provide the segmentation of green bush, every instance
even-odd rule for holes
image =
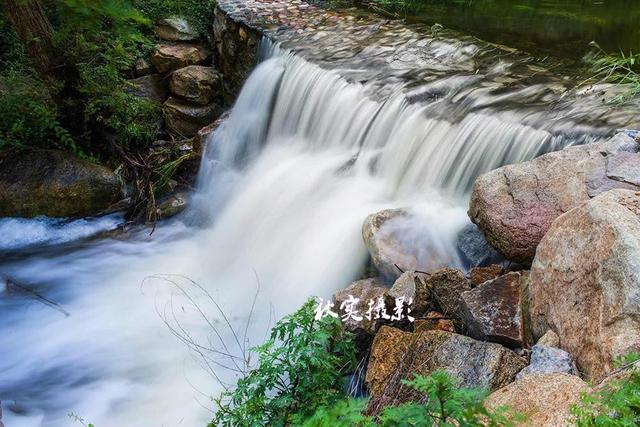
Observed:
[[[578,427],[634,427],[640,425],[640,366],[631,366],[640,359],[640,354],[633,353],[617,361],[617,364],[630,369],[619,379],[610,381],[606,386],[594,393],[582,395],[581,404],[573,407],[572,412],[575,418],[575,422]]]
[[[134,0],[133,5],[147,17],[154,21],[174,15],[182,16],[204,37],[208,36],[213,23],[213,9],[215,4],[215,0]]]
[[[486,392],[480,390],[464,388],[459,388],[458,382],[443,371],[436,371],[427,377],[416,375],[414,380],[403,382],[425,397],[425,403],[419,402],[411,402],[396,406],[386,407],[378,418],[363,416],[361,412],[367,401],[349,399],[329,408],[322,408],[313,416],[302,423],[303,427],[318,427],[330,425],[334,426],[385,427],[433,426],[486,427],[511,426],[515,420],[522,420],[522,417],[503,409],[493,412],[486,409],[483,404]]]
[[[282,426],[300,422],[315,413],[318,408],[331,405],[345,397],[342,378],[355,367],[355,350],[350,334],[343,330],[340,320],[329,316],[319,320],[314,319],[315,302],[311,299],[300,310],[278,322],[272,330],[270,337],[265,343],[253,349],[258,357],[257,366],[238,382],[234,390],[224,393],[216,400],[217,412],[210,426]]]

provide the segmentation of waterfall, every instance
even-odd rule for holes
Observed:
[[[544,152],[597,139],[586,129],[579,134],[560,131],[572,127],[571,119],[563,123],[536,122],[537,111],[510,108],[508,98],[498,107],[481,88],[468,94],[461,114],[460,90],[429,103],[413,103],[408,89],[397,85],[384,100],[368,96],[374,88],[342,78],[339,70],[326,70],[277,46],[266,45],[265,58],[248,79],[228,120],[207,143],[192,207],[183,216],[161,225],[153,235],[143,228],[124,238],[103,238],[11,255],[0,261],[0,273],[29,286],[55,306],[7,288],[0,299],[0,392],[6,425],[11,427],[72,425],[67,413],[73,412],[99,427],[206,425],[212,397],[221,389],[207,371],[218,361],[213,355],[204,362],[197,351],[190,351],[184,341],[220,347],[210,327],[225,327],[209,295],[226,311],[232,324],[242,326],[251,310],[253,295],[258,292],[248,336],[253,344],[259,343],[273,320],[295,309],[311,295],[327,298],[359,276],[368,256],[360,237],[363,218],[384,208],[404,207],[412,213],[400,229],[417,247],[426,243],[456,260],[455,236],[467,222],[466,204],[474,177],[501,165],[527,160]],[[235,374],[226,372],[222,380],[232,382]],[[205,320],[194,304],[207,314]]]

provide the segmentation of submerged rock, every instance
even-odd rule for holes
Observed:
[[[182,137],[191,137],[197,134],[198,131],[205,126],[212,123],[223,113],[223,109],[215,103],[203,106],[186,101],[171,97],[164,103],[163,112],[167,128],[172,132]]]
[[[449,332],[432,330],[410,333],[383,326],[376,335],[373,343],[366,377],[366,381],[372,396],[367,412],[376,415],[383,407],[400,404],[420,397],[410,388],[402,384],[402,380],[412,379],[414,374],[427,375],[436,370],[443,370],[460,381],[460,386],[495,390],[513,381],[515,376],[526,364],[524,360],[511,351],[498,344],[478,341],[468,337]]]
[[[561,349],[537,344],[532,347],[531,357],[529,366],[528,366],[518,373],[517,378],[521,378],[527,375],[546,373],[565,373],[574,375],[578,375],[577,370],[569,353]]]
[[[473,289],[462,293],[462,313],[469,335],[476,338],[500,343],[509,347],[523,347],[524,339],[524,331],[521,307],[521,282],[528,279],[528,272],[512,272],[484,283]]]
[[[573,147],[543,155],[531,161],[505,166],[482,175],[475,181],[470,203],[469,215],[473,222],[479,226],[490,244],[509,259],[522,263],[529,263],[533,260],[537,246],[555,219],[559,216],[602,192],[615,188],[640,189],[640,146],[627,134],[620,134],[606,142]]]
[[[116,175],[106,167],[83,160],[65,152],[53,150],[30,149],[21,151],[13,150],[0,151],[0,216],[21,217],[32,217],[43,215],[54,217],[81,217],[95,215],[105,210],[122,198],[122,190],[120,181]]]
[[[181,98],[203,105],[209,104],[214,98],[221,95],[221,75],[213,67],[209,67],[197,65],[193,65],[175,71],[172,75],[170,85],[172,94]]]
[[[158,220],[172,217],[180,213],[186,209],[190,200],[189,194],[185,192],[177,192],[168,195],[159,201],[156,206],[155,215]]]
[[[485,402],[486,407],[493,410],[506,406],[515,412],[524,415],[525,420],[515,424],[519,426],[540,427],[557,427],[573,425],[571,411],[572,406],[580,402],[581,394],[589,391],[588,385],[577,376],[559,373],[541,374],[526,376],[492,393]]]
[[[363,223],[362,233],[364,242],[372,258],[373,263],[379,272],[388,279],[395,280],[405,271],[422,271],[426,272],[449,265],[455,264],[455,256],[438,246],[438,242],[433,242],[423,236],[415,236],[416,231],[413,227],[413,216],[401,209],[388,209],[369,215]]]
[[[127,81],[129,85],[128,91],[135,96],[152,101],[163,102],[168,98],[168,85],[166,80],[158,74],[152,74]]]
[[[191,27],[187,20],[181,17],[174,16],[162,19],[155,25],[155,34],[161,39],[168,41],[192,41],[197,40],[199,36],[197,31]]]
[[[613,369],[613,362],[615,358],[640,349],[640,193],[627,190],[613,190],[600,195],[563,215],[555,221],[539,245],[532,267],[529,289],[530,308],[533,332],[538,338],[550,328],[557,333],[562,347],[574,356],[579,369],[591,379],[600,379]]]
[[[199,44],[181,43],[176,44],[158,44],[155,49],[151,57],[152,63],[160,73],[165,73],[185,67],[190,65],[194,65],[202,63],[210,56],[210,51],[205,47]]]

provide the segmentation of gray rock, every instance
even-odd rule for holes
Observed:
[[[128,80],[128,91],[135,96],[145,99],[162,103],[168,98],[168,85],[166,80],[158,74],[153,74],[137,78],[136,79]]]
[[[537,253],[532,266],[529,288],[529,300],[532,329],[536,337],[540,337],[550,328],[558,334],[561,346],[575,358],[579,370],[590,379],[599,380],[614,369],[614,359],[640,348],[640,193],[627,190],[613,190],[596,197],[556,219],[538,247]]]
[[[519,379],[527,375],[536,374],[559,373],[564,373],[574,375],[578,374],[576,367],[569,353],[561,349],[553,347],[549,347],[537,344],[532,347],[530,364],[517,374],[516,378]]]
[[[134,67],[134,74],[138,77],[145,76],[151,74],[152,74],[153,70],[152,66],[148,61],[143,58],[140,58],[136,60]]]
[[[167,127],[170,131],[180,137],[191,137],[196,135],[200,129],[214,122],[223,112],[223,108],[214,103],[204,106],[177,99],[171,96],[164,104],[163,109],[163,113]]]
[[[495,390],[513,381],[517,372],[523,368],[527,363],[513,352],[498,344],[478,341],[465,336],[449,332],[433,330],[410,333],[383,326],[376,335],[372,348],[366,377],[366,381],[372,395],[367,414],[378,414],[383,407],[404,403],[420,397],[409,387],[401,382],[406,379],[412,379],[415,374],[428,375],[436,370],[443,370],[460,381],[460,386]]]
[[[155,27],[155,33],[160,38],[167,41],[193,41],[198,39],[199,35],[197,31],[191,27],[189,23],[183,17],[171,17],[160,20]]]
[[[155,213],[158,220],[172,217],[184,211],[188,206],[190,199],[189,193],[184,192],[176,192],[163,198],[157,203]]]
[[[175,71],[171,76],[170,86],[172,94],[179,97],[192,102],[203,105],[209,104],[216,97],[221,97],[222,85],[221,87],[222,76],[214,68],[196,65],[192,65]]]
[[[11,150],[0,151],[0,216],[23,217],[32,217],[43,215],[54,217],[81,217],[94,215],[102,212],[122,198],[122,190],[120,180],[110,169],[76,157],[66,152],[51,150],[30,149],[21,151]]]
[[[609,141],[570,148],[543,155],[531,161],[502,167],[482,175],[475,182],[470,203],[469,216],[480,228],[491,245],[511,260],[527,264],[532,261],[538,244],[557,217],[597,195],[614,188],[640,189],[637,184],[640,176],[640,146],[627,134],[619,134]]]
[[[436,271],[428,276],[426,284],[431,293],[431,295],[440,311],[446,316],[454,319],[458,328],[464,329],[463,305],[464,303],[462,295],[465,291],[471,290],[471,285],[462,272],[456,269],[447,268]]]
[[[397,298],[404,298],[405,302],[412,301],[410,308],[412,317],[422,317],[435,308],[427,285],[428,276],[427,274],[411,271],[407,271],[400,276],[394,283],[387,293],[387,306],[394,306]]]
[[[384,298],[389,288],[385,286],[384,281],[377,278],[371,278],[362,280],[355,281],[346,288],[335,293],[333,298],[334,310],[342,317],[345,313],[345,309],[341,308],[342,304],[349,299],[349,296],[359,299],[357,307],[359,312],[358,315],[364,317],[360,322],[353,319],[348,319],[342,323],[345,329],[353,333],[356,346],[361,353],[365,353],[368,349],[375,334],[380,325],[380,320],[365,318],[365,313],[368,308],[369,300],[376,300],[380,297]]]
[[[502,262],[505,258],[489,244],[481,230],[474,224],[469,224],[460,231],[457,240],[457,246],[460,253],[468,268],[483,266]]]
[[[521,296],[521,281],[528,278],[528,272],[513,272],[489,281],[473,289],[462,293],[462,316],[470,336],[478,339],[501,343],[506,346],[514,348],[522,348],[524,341],[524,331],[520,300]]]

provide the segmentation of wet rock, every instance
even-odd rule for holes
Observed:
[[[377,301],[379,297],[384,298],[389,289],[380,278],[370,278],[354,282],[346,288],[336,293],[333,298],[334,306],[334,310],[342,317],[345,313],[345,309],[340,306],[352,296],[359,299],[357,306],[359,316],[362,316],[362,320],[348,319],[342,323],[345,329],[353,333],[356,346],[361,353],[369,348],[374,335],[380,324],[380,320],[373,319],[368,319],[365,315],[370,300]]]
[[[559,373],[530,375],[514,382],[492,393],[485,402],[485,406],[491,410],[495,410],[502,406],[509,406],[513,411],[525,415],[525,420],[515,425],[533,427],[556,427],[573,425],[571,411],[572,406],[580,402],[581,393],[590,391],[588,385],[577,376]]]
[[[155,219],[160,220],[172,217],[184,211],[188,206],[190,198],[188,193],[184,192],[176,192],[163,198],[157,203],[155,211]]]
[[[420,317],[425,315],[434,308],[433,304],[427,284],[428,274],[411,271],[407,271],[400,276],[394,283],[387,293],[387,305],[393,307],[397,298],[404,298],[405,302],[412,301],[410,313],[412,317]]]
[[[229,112],[225,112],[213,123],[202,128],[201,128],[193,138],[193,148],[194,152],[200,154],[204,153],[205,148],[210,138],[219,127],[227,120],[229,116]]]
[[[134,67],[134,73],[136,77],[140,77],[148,75],[153,73],[153,69],[151,64],[145,59],[144,58],[140,58],[136,60]]]
[[[536,344],[539,345],[558,348],[560,347],[560,340],[558,336],[554,331],[548,330],[538,341]]]
[[[558,348],[535,344],[532,349],[530,364],[517,374],[517,379],[527,375],[546,373],[565,373],[575,375],[579,374],[578,373],[570,354],[563,350]]]
[[[203,63],[210,55],[209,49],[201,45],[186,43],[179,43],[177,44],[158,44],[155,49],[151,57],[151,60],[156,69],[161,73],[165,73],[191,65]]]
[[[217,6],[214,12],[214,22],[213,29],[217,62],[217,65],[221,71],[228,86],[228,94],[235,97],[245,80],[257,63],[258,49],[262,35],[261,33],[237,20],[229,17]]]
[[[460,231],[457,240],[457,246],[467,267],[485,266],[494,263],[498,263],[504,260],[503,256],[494,249],[487,241],[481,230],[474,224],[469,224]]]
[[[153,74],[137,78],[136,79],[128,80],[128,91],[135,96],[152,101],[163,102],[168,98],[168,85],[166,80],[158,74]]]
[[[527,162],[505,166],[482,175],[475,182],[470,203],[469,215],[482,231],[491,245],[511,260],[526,264],[532,262],[538,244],[557,217],[604,191],[616,188],[639,189],[640,163],[639,145],[626,134],[620,134],[608,141],[569,148],[544,155]]]
[[[171,17],[160,20],[155,27],[155,34],[161,39],[168,41],[192,41],[197,40],[199,36],[197,31],[191,27],[189,23],[183,17]]]
[[[192,65],[175,71],[171,76],[170,86],[172,94],[181,98],[203,105],[209,104],[217,95],[220,95],[221,87],[221,75],[212,67],[208,67],[196,65]]]
[[[457,325],[462,328],[465,319],[461,316],[463,303],[462,293],[471,289],[471,285],[462,272],[456,269],[447,268],[436,271],[428,276],[427,283],[428,288],[440,311],[446,316],[455,320]]]
[[[163,113],[167,127],[170,131],[181,137],[191,137],[197,134],[197,132],[205,126],[214,122],[223,112],[223,108],[214,103],[209,105],[203,106],[195,104],[172,97],[164,103],[163,109]]]
[[[469,279],[472,286],[476,287],[487,281],[492,280],[502,275],[505,269],[501,266],[495,264],[487,267],[475,267],[470,270]]]
[[[362,233],[364,242],[372,258],[373,263],[382,276],[391,280],[395,280],[405,271],[428,271],[446,266],[455,262],[451,254],[441,252],[434,242],[430,242],[426,239],[418,239],[414,236],[415,230],[412,229],[413,219],[411,215],[402,209],[388,209],[369,215],[363,223]]]
[[[539,245],[532,267],[529,289],[529,301],[533,332],[538,338],[550,328],[557,333],[562,347],[574,356],[579,369],[591,379],[598,380],[612,370],[615,358],[640,349],[640,193],[627,190],[613,190],[600,195],[563,215],[555,221]]]
[[[117,176],[107,168],[76,157],[68,153],[54,150],[29,149],[21,151],[13,150],[0,151],[0,216],[31,217],[42,215],[57,217],[80,217],[98,214],[122,198],[121,184]]]
[[[465,336],[443,331],[429,331],[410,333],[383,326],[376,335],[373,343],[365,381],[368,386],[372,396],[367,412],[375,415],[385,406],[399,404],[420,397],[408,387],[402,384],[402,380],[412,379],[414,374],[427,375],[436,370],[443,370],[460,381],[461,386],[495,390],[513,381],[515,374],[525,366],[525,361],[514,353],[498,344],[478,341]]]
[[[462,304],[463,317],[470,336],[479,339],[497,342],[509,347],[523,347],[524,337],[523,323],[520,303],[521,297],[521,280],[528,280],[528,272],[512,272],[493,280],[488,281],[473,289],[462,293],[463,306]]]

